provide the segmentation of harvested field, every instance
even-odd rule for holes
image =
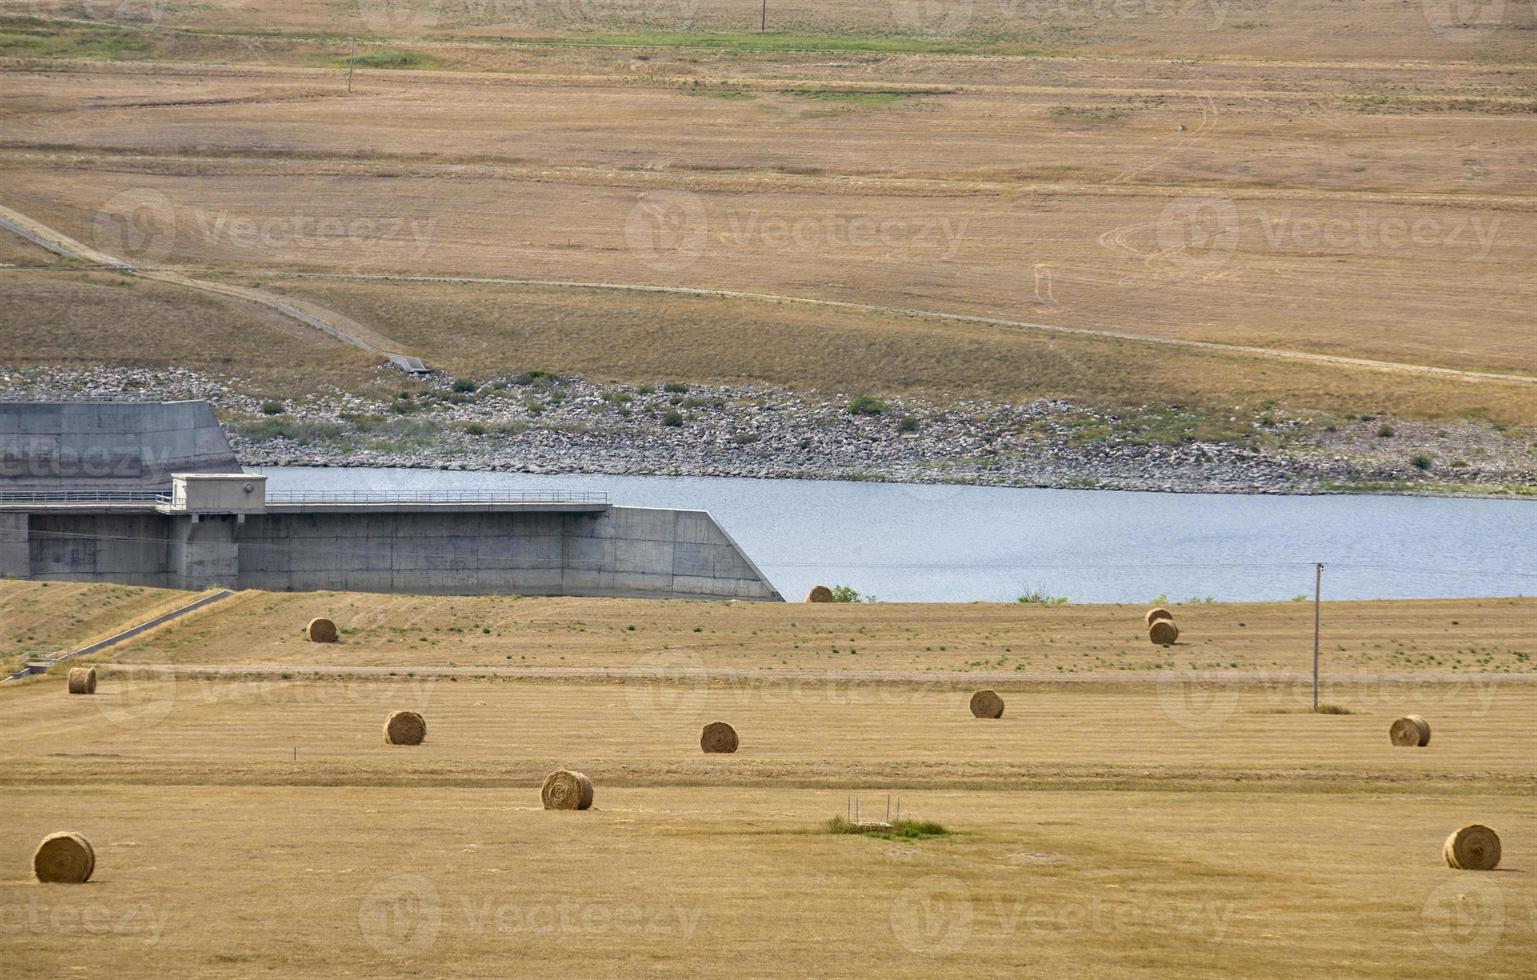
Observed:
[[[266,684],[178,681],[170,709],[125,741],[108,707],[54,696],[52,679],[0,694],[20,740],[0,769],[14,833],[0,841],[0,863],[23,869],[34,840],[63,821],[98,842],[92,901],[115,910],[114,925],[85,944],[51,927],[52,895],[24,941],[0,936],[16,976],[53,975],[61,963],[147,976],[176,967],[318,976],[346,969],[492,973],[513,942],[525,964],[560,963],[574,941],[592,965],[676,975],[782,971],[919,975],[979,972],[948,929],[997,949],[983,975],[1016,975],[1022,970],[1275,974],[1278,961],[1306,955],[1358,975],[1389,977],[1433,964],[1442,976],[1516,975],[1534,950],[1523,916],[1532,885],[1531,691],[1500,691],[1483,709],[1449,688],[1423,687],[1415,694],[1439,718],[1462,717],[1432,753],[1398,754],[1381,737],[1381,717],[1279,714],[1247,694],[1216,729],[1180,727],[1148,692],[1017,691],[1035,718],[1005,718],[980,730],[965,711],[965,694],[909,689],[862,704],[710,691],[670,726],[636,714],[632,687],[464,681],[413,689],[410,681]],[[818,834],[853,791],[878,813],[887,791],[901,796],[904,814],[942,822],[955,836],[916,844]],[[1473,819],[1501,829],[1508,872],[1471,884],[1440,858],[1446,834]],[[434,738],[404,759],[377,739],[378,705],[412,690],[432,705]],[[544,814],[536,789],[545,771],[578,764],[603,790],[589,814]],[[1495,890],[1510,919],[1452,931],[1435,897],[1454,885]],[[696,721],[725,709],[756,733],[751,745],[732,757],[700,757]],[[966,918],[912,925],[913,906],[928,897]],[[35,901],[20,872],[0,882],[0,906]],[[169,821],[202,846],[197,863],[162,831]],[[690,691],[642,688],[664,705],[689,704]],[[1127,711],[1149,720],[1142,739],[1123,738]],[[90,760],[89,785],[62,767],[71,760]],[[822,935],[813,950],[785,937]],[[823,731],[841,733],[833,755]]]
[[[639,667],[672,670],[692,667],[911,672],[957,671],[1082,673],[1204,670],[1306,671],[1311,665],[1312,607],[1310,603],[1204,604],[1173,607],[1187,636],[1174,648],[1152,648],[1142,625],[1143,606],[1101,606],[680,602],[578,598],[434,597],[355,593],[289,594],[247,591],[100,655],[96,663],[251,665],[280,669],[321,664],[354,667],[578,668]],[[1329,671],[1508,673],[1536,672],[1537,598],[1324,603],[1324,665]],[[325,613],[342,625],[340,642],[319,652],[294,625]]]
[[[194,594],[172,590],[62,582],[42,583],[0,580],[0,665],[17,665],[28,657],[55,654],[102,638],[191,601]]]
[[[105,681],[95,698],[64,698],[59,674],[0,688],[12,751],[0,763],[12,833],[0,841],[0,907],[39,908],[25,932],[0,934],[0,948],[16,976],[52,976],[65,964],[138,977],[179,969],[319,976],[348,971],[494,974],[512,947],[531,970],[563,964],[574,943],[597,969],[683,975],[767,972],[1016,975],[1024,970],[1273,974],[1302,954],[1356,975],[1514,976],[1534,953],[1524,917],[1532,892],[1535,686],[1475,670],[1521,670],[1532,633],[1531,600],[1328,604],[1326,637],[1350,642],[1332,654],[1327,698],[1349,714],[1312,715],[1306,686],[1264,671],[1296,665],[1309,610],[1304,604],[1175,606],[1192,631],[1232,647],[1228,679],[1172,668],[1166,681],[992,682],[1011,710],[983,725],[970,715],[967,677],[922,679],[923,669],[998,669],[994,646],[1018,643],[1036,669],[1076,668],[1084,649],[1141,643],[1143,606],[753,604],[245,593],[146,636],[113,657],[184,665],[182,674],[96,659]],[[97,845],[89,901],[113,912],[89,939],[53,925],[59,901],[25,882],[31,846],[63,825]],[[881,841],[820,831],[855,795],[878,816],[888,793],[901,798],[903,816],[943,823],[951,836],[927,841]],[[1498,830],[1504,871],[1485,877],[1447,867],[1441,852],[1448,833],[1475,822]],[[441,675],[441,669],[505,663],[663,669],[660,676],[623,679]],[[545,813],[539,781],[557,767],[585,772],[601,790],[587,814]],[[399,709],[430,717],[432,736],[409,751],[383,743],[380,718]],[[1408,712],[1435,719],[1435,743],[1407,753],[1382,737],[1392,719]],[[734,755],[701,754],[700,727],[725,717],[749,736]],[[315,646],[294,626],[323,611],[341,623],[340,643]],[[688,664],[779,668],[704,678],[667,671]],[[1404,683],[1385,674],[1415,668],[1438,670],[1438,680]],[[11,584],[10,602],[59,587]],[[995,951],[983,970],[964,952],[979,943]],[[387,663],[370,675],[340,674],[342,664]],[[250,661],[272,665],[258,676],[228,671]],[[77,589],[82,605],[107,586]]]

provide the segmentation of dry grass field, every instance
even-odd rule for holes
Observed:
[[[1292,663],[1300,610],[1289,605],[1176,607],[1188,633],[1221,637],[1252,682],[1236,685],[1180,670],[1161,683],[990,682],[1008,701],[1003,719],[972,719],[963,680],[855,682],[835,672],[800,681],[666,675],[627,681],[434,674],[436,665],[505,663],[501,650],[528,651],[530,664],[761,666],[899,671],[966,667],[955,646],[992,656],[994,643],[1030,643],[1034,668],[1078,662],[1078,647],[1114,645],[1133,607],[827,606],[244,594],[116,653],[111,659],[209,664],[201,675],[107,663],[95,697],[68,697],[58,675],[0,688],[12,750],[0,766],[9,833],[0,842],[0,943],[10,975],[98,974],[495,975],[507,970],[676,975],[1294,975],[1298,973],[1519,977],[1537,950],[1534,688],[1454,666],[1454,645],[1496,654],[1474,669],[1514,670],[1532,634],[1530,601],[1330,604],[1330,669],[1356,675],[1328,689],[1350,714],[1311,715],[1303,685],[1253,682],[1254,671]],[[82,832],[97,846],[97,875],[79,888],[28,884],[24,868],[35,840],[62,827]],[[882,816],[890,793],[908,816],[944,824],[946,837],[890,841],[822,831],[857,795],[864,815]],[[1505,842],[1500,872],[1448,870],[1438,851],[1448,832],[1473,821],[1496,827]],[[559,765],[584,770],[597,784],[595,811],[563,814],[538,809],[537,782]],[[89,604],[103,588],[14,585],[0,599],[7,618],[29,593],[44,610]],[[1366,638],[1413,638],[1417,655],[1439,661],[1440,681],[1396,682],[1383,672],[1426,665],[1373,648]],[[420,748],[386,747],[378,733],[385,714],[404,707],[424,714],[429,736]],[[1435,737],[1424,750],[1389,746],[1388,722],[1411,710],[1431,720]],[[338,646],[291,643],[297,620],[331,611],[345,629]],[[742,735],[736,755],[700,755],[699,726],[724,718]],[[398,671],[302,679],[284,667],[394,663]],[[870,645],[855,657],[822,656],[808,646],[848,635]],[[221,664],[269,663],[266,675],[220,674]],[[398,648],[390,620],[414,638]]]
[[[453,371],[542,368],[624,380],[667,361],[694,380],[753,380],[805,389],[838,380],[886,389],[1021,399],[1068,394],[1097,403],[1183,402],[1453,418],[1470,413],[1530,425],[1530,385],[1474,382],[1176,349],[775,302],[599,290],[284,278],[284,272],[534,279],[721,289],[1530,376],[1534,215],[1529,183],[1534,100],[1526,4],[1507,4],[1496,21],[1448,24],[1437,4],[1153,4],[1144,9],[1004,4],[794,4],[775,11],[781,34],[737,34],[752,5],[247,3],[137,7],[37,2],[35,12],[71,14],[73,22],[17,18],[0,29],[3,203],[130,260],[258,282],[329,306]],[[10,272],[28,298],[0,310],[9,361],[26,364],[43,316],[64,316],[81,288],[78,272]],[[117,320],[149,335],[140,357],[198,358],[197,349],[126,293]],[[270,345],[332,384],[359,383],[293,338]],[[358,33],[366,38],[352,95],[338,69]],[[290,386],[276,366],[251,358],[249,375]],[[109,364],[124,359],[109,337],[98,355]],[[251,314],[203,297],[223,317]]]
[[[416,596],[351,593],[271,593],[249,590],[99,655],[102,660],[139,664],[206,664],[291,668],[317,664],[389,668],[437,666],[513,668],[687,667],[909,672],[945,671],[1063,673],[1217,670],[1289,672],[1310,670],[1313,613],[1310,602],[1173,606],[1183,634],[1171,649],[1147,643],[1140,607],[1093,605],[918,604],[682,603],[616,599]],[[1381,673],[1529,673],[1537,669],[1537,599],[1330,602],[1324,605],[1326,670]],[[302,637],[303,624],[320,615],[337,622],[341,641],[319,650]],[[93,597],[106,587],[56,583],[42,590],[53,601],[73,605],[75,593]],[[10,603],[36,603],[41,586],[14,583]],[[0,633],[0,653],[17,640]]]

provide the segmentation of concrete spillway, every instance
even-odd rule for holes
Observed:
[[[99,409],[147,409],[136,424],[127,412],[35,411],[40,407],[0,403],[0,432],[26,437],[11,443],[32,454],[24,475],[0,475],[0,576],[104,582],[189,589],[341,590],[449,594],[565,595],[780,600],[778,592],[707,512],[613,506],[603,494],[446,494],[409,498],[367,493],[267,496],[264,477],[224,464],[222,472],[166,472],[163,485],[153,482],[165,465],[234,463],[217,423],[209,436],[203,425],[167,426],[165,419],[213,421],[206,402],[165,405],[96,405]],[[80,474],[44,455],[43,417],[69,430],[70,459],[117,454],[124,460],[121,482]],[[82,437],[95,417],[103,427],[99,444]]]

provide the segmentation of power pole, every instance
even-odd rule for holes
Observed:
[[[1313,712],[1317,712],[1319,705],[1320,647],[1321,607],[1321,580],[1324,563],[1317,563],[1315,569],[1315,622],[1313,652]]]
[[[762,0],[762,8],[760,22],[760,32],[766,32],[766,18],[767,0]]]
[[[356,41],[353,37],[349,55],[347,85],[347,89],[349,96],[352,92],[353,74],[353,68],[355,59],[356,45]]]

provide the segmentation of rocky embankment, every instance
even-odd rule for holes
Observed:
[[[1430,424],[1370,416],[1330,419],[1212,417],[1169,405],[1110,412],[1062,401],[1004,404],[980,401],[946,402],[795,393],[746,385],[603,385],[537,373],[473,381],[446,378],[390,383],[390,397],[369,397],[333,390],[301,400],[266,399],[248,392],[249,385],[183,371],[114,370],[0,372],[0,397],[66,397],[209,398],[225,421],[240,459],[246,465],[378,466],[548,473],[642,474],[974,483],[983,485],[1175,491],[1297,493],[1362,489],[1414,492],[1525,492],[1537,490],[1537,437],[1476,422]]]

